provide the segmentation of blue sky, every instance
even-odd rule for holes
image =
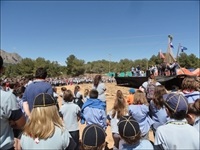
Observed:
[[[185,51],[188,55],[192,53],[199,57],[199,0],[193,1],[136,1],[1,1],[1,49],[11,53],[15,52],[24,58],[28,57],[34,59],[41,57],[51,61],[56,61],[65,66],[66,58],[71,54],[75,55],[78,59],[82,59],[86,61],[106,60],[119,61],[126,58],[132,60],[146,58],[150,58],[153,54],[157,55],[160,49],[165,53],[167,50],[168,38],[169,33],[173,36],[174,54],[176,56],[179,43],[189,49]]]

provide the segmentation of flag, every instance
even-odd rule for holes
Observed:
[[[183,46],[181,46],[181,52],[185,52],[183,51],[188,49],[187,48]]]
[[[170,43],[170,47],[173,48],[174,48],[174,47],[171,41]]]
[[[160,53],[160,57],[161,59],[165,59],[165,58],[164,54],[160,51],[159,55]]]

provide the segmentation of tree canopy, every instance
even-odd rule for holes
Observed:
[[[75,55],[71,54],[73,55],[68,56],[65,61],[66,65],[62,66],[56,61],[50,62],[52,61],[47,60],[44,58],[39,57],[35,60],[28,58],[24,58],[20,63],[16,64],[6,64],[6,67],[5,76],[9,77],[26,76],[34,75],[35,71],[38,67],[45,67],[48,71],[48,76],[51,77],[73,77],[85,74],[86,73],[93,73],[104,74],[110,72],[123,72],[130,71],[131,67],[135,67],[139,64],[142,70],[147,70],[148,66],[159,64],[163,61],[159,58],[159,56],[154,55],[149,59],[145,59],[147,58],[133,60],[127,59],[122,59],[118,62],[111,61],[105,60],[98,60],[90,62],[85,63],[85,61],[81,59],[78,59]],[[185,53],[181,53],[177,59],[181,67],[190,68],[198,68],[200,59],[193,54],[188,55]]]

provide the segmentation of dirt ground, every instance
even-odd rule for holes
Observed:
[[[105,83],[107,91],[106,89],[106,93],[107,107],[107,112],[109,112],[112,108],[114,103],[115,95],[117,91],[117,90],[121,90],[126,98],[127,94],[128,95],[129,88],[128,87],[118,86],[117,87],[116,83]],[[113,141],[110,127],[109,125],[108,128],[106,130],[107,135],[106,140],[107,144],[109,144],[106,146],[110,149],[112,149],[113,145]],[[81,93],[83,94],[85,89],[91,89],[92,85],[93,84],[82,84],[78,85],[81,87]],[[80,124],[79,127],[80,125],[80,139],[82,136],[82,132],[85,126],[85,125]],[[75,85],[66,85],[68,86],[64,86],[68,89],[72,90],[72,92],[73,92]],[[149,139],[152,141],[154,141],[153,135],[151,131],[150,131],[149,135]],[[57,87],[57,92],[58,94],[61,92],[60,88],[62,87]],[[59,104],[60,106],[62,100],[60,96],[58,100]]]

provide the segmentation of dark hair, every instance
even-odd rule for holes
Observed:
[[[167,94],[166,88],[162,85],[157,85],[155,88],[155,92],[154,96],[153,101],[156,107],[156,108],[161,109],[159,108],[163,108],[163,104],[164,106],[163,101],[164,101],[163,96],[165,94]]]
[[[74,98],[73,94],[71,90],[66,90],[65,92],[64,90],[63,96],[63,100],[66,102],[72,102]]]
[[[68,89],[65,87],[61,87],[61,91],[66,91]]]
[[[22,98],[24,92],[26,88],[23,86],[19,87],[17,89],[13,90],[13,94],[16,96],[19,96],[17,97]]]
[[[90,89],[89,96],[89,97],[93,99],[97,99],[98,97],[98,91],[96,89],[92,89],[91,91]]]
[[[37,69],[35,74],[35,78],[44,79],[47,77],[47,70],[44,68],[41,67]]]
[[[132,137],[126,137],[121,134],[120,135],[126,143],[130,144],[131,145],[138,142],[139,140],[140,142],[141,137],[141,133],[137,134],[134,138]]]
[[[175,85],[172,85],[171,90],[171,91],[175,92],[179,90],[179,87]]]
[[[3,64],[3,59],[1,55],[0,56],[0,70],[2,68]]]
[[[188,105],[188,111],[189,115],[190,113],[196,115],[196,116],[200,116],[200,98],[198,98],[195,102]]]
[[[56,93],[57,92],[57,88],[56,87],[52,87],[54,93],[55,92]]]
[[[76,85],[74,89],[74,94],[76,97],[77,92],[80,90],[80,86]]]
[[[94,79],[94,84],[93,82],[95,88],[96,87],[97,87],[102,78],[101,75],[96,75]]]
[[[175,112],[164,102],[165,107],[167,108],[170,114],[170,118],[172,118],[177,120],[181,120],[185,118],[186,118],[187,114],[187,111],[186,110],[182,110],[177,112]]]

